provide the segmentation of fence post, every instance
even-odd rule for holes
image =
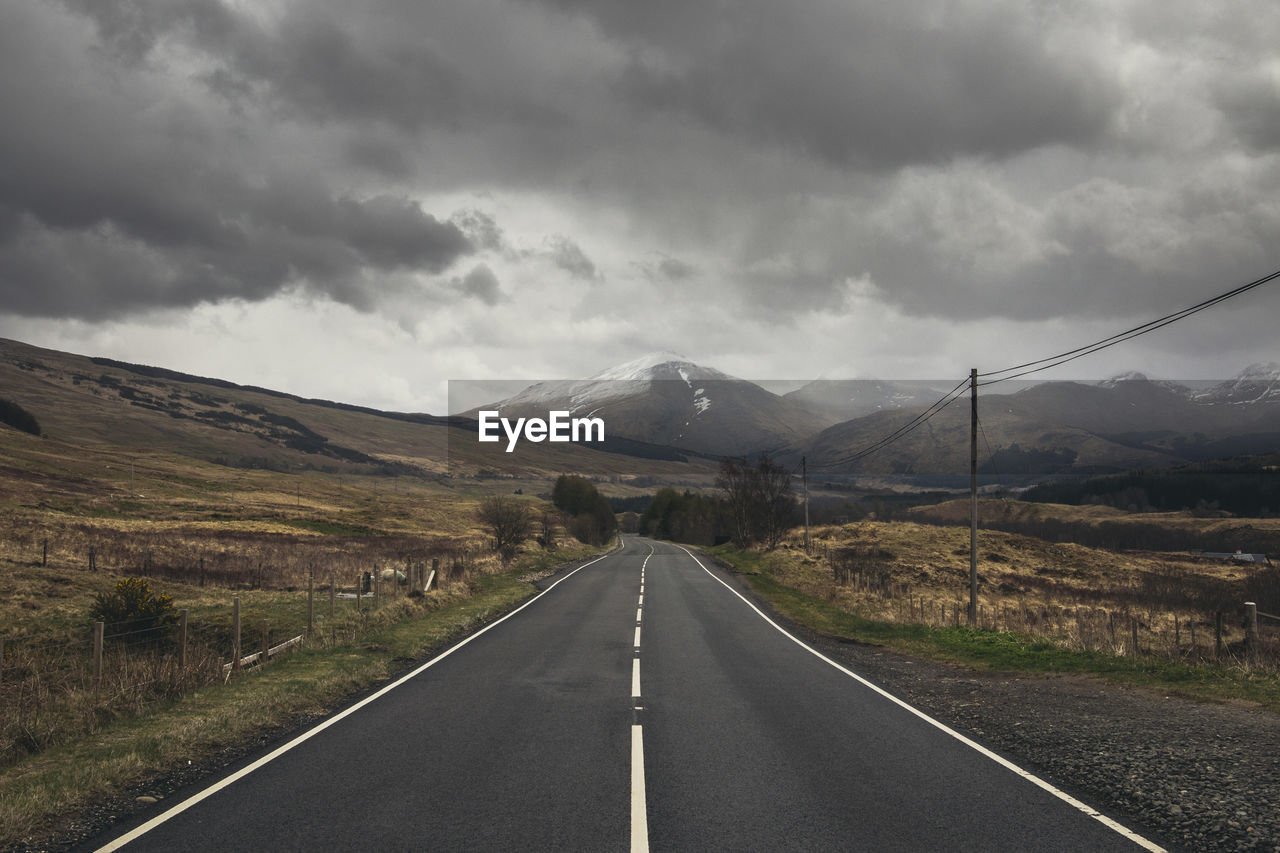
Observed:
[[[5,658],[5,639],[0,636],[0,685],[2,685],[4,680]]]
[[[356,598],[357,612],[360,614],[361,610],[362,588],[363,584],[363,573],[357,570],[356,585]]]
[[[336,640],[336,627],[334,623],[336,591],[336,572],[331,570],[331,578],[329,594],[329,621],[331,628],[331,639]]]
[[[90,571],[96,571],[96,554],[95,547],[91,545],[88,552],[88,565]]]
[[[314,586],[314,569],[309,566],[308,579],[307,633],[308,638],[312,634],[313,626],[313,608]]]
[[[188,610],[184,609],[179,611],[179,633],[178,664],[180,673],[185,670],[187,656],[188,634]]]
[[[97,621],[93,623],[93,662],[92,671],[95,687],[100,686],[102,674],[102,665],[105,624],[101,621]]]
[[[1136,616],[1131,616],[1131,630],[1132,634],[1131,643],[1131,655],[1136,659],[1138,655],[1138,620]]]
[[[239,596],[233,596],[232,650],[233,654],[233,670],[237,671],[241,669],[241,630],[240,601]]]
[[[47,567],[47,559],[48,541],[47,537],[42,540],[42,554],[41,567]]]
[[[1257,655],[1259,640],[1257,613],[1257,606],[1255,602],[1245,602],[1245,627],[1246,631],[1245,644],[1245,653],[1251,660]]]
[[[269,642],[269,621],[263,619],[261,629],[261,650],[260,665],[265,666],[268,660],[270,647]]]
[[[1215,656],[1221,658],[1223,651],[1223,612],[1219,610],[1215,612]]]
[[[1196,620],[1194,615],[1189,619],[1190,639],[1190,644],[1191,656],[1194,658],[1198,658],[1198,653],[1196,637]]]

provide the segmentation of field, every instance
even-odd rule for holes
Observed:
[[[972,665],[1042,669],[1034,655],[990,658],[968,653],[983,646],[1039,650],[1036,655],[1066,669],[1109,672],[1120,660],[1141,667],[1175,664],[1238,673],[1264,687],[1265,703],[1280,710],[1280,622],[1266,617],[1279,611],[1280,571],[1272,567],[1212,559],[1187,553],[1117,552],[986,529],[979,531],[978,616],[976,631],[967,626],[969,546],[967,527],[901,522],[867,522],[814,528],[806,555],[801,532],[795,529],[778,550],[764,554],[723,547],[717,553],[747,575],[755,587],[778,606],[788,601],[795,617],[821,630],[887,644]],[[1255,601],[1259,614],[1257,642],[1247,643],[1244,601]]]
[[[78,810],[191,760],[198,766],[226,748],[323,710],[534,592],[527,579],[555,563],[574,560],[595,551],[567,537],[551,507],[534,493],[549,492],[551,482],[430,478],[413,472],[240,469],[170,449],[71,444],[0,427],[0,810],[0,846],[57,835]],[[91,607],[127,576],[144,579],[154,594],[171,596],[173,612],[186,611],[188,630],[182,667],[176,626],[139,644],[127,625],[105,625],[100,671],[95,673]],[[500,562],[474,512],[482,496],[519,489],[537,517],[548,517],[558,548],[547,552],[529,542],[509,566]],[[233,599],[239,599],[242,654],[306,634],[305,645],[261,668],[229,676],[223,666],[233,659]],[[372,574],[369,592],[354,598],[364,573]],[[429,592],[420,590],[433,568],[437,572]]]

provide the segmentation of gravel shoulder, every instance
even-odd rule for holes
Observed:
[[[1280,851],[1280,716],[1241,704],[1207,703],[1078,675],[1048,676],[972,670],[914,658],[878,647],[819,635],[777,613],[753,593],[744,579],[726,569],[741,591],[778,622],[833,659],[942,722],[1169,849],[1192,851]]]

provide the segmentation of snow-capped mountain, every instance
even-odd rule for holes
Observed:
[[[1197,402],[1213,404],[1223,403],[1237,405],[1280,403],[1280,362],[1265,362],[1251,365],[1234,378],[1218,385],[1208,391],[1195,396]]]
[[[605,420],[607,434],[712,454],[731,455],[779,448],[815,432],[826,424],[805,407],[770,392],[753,383],[691,361],[678,354],[667,351],[651,353],[601,371],[581,380],[559,380],[532,384],[519,393],[486,408],[498,409],[505,417],[544,416],[550,410],[566,410],[577,416],[599,417]]]
[[[1206,389],[1201,381],[1182,383],[1151,379],[1139,373],[1125,373],[1101,382],[1049,381],[1012,393],[989,392],[978,395],[984,435],[999,459],[989,470],[1016,475],[1053,474],[1163,467],[1235,456],[1274,452],[1280,449],[1280,364],[1254,364],[1235,378]],[[969,417],[968,406],[952,406],[881,453],[860,459],[857,452],[925,410],[919,403],[894,412],[891,407],[832,426],[802,445],[811,460],[821,464],[849,458],[847,469],[878,473],[960,473],[967,464]]]

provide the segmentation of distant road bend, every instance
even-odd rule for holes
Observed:
[[[679,546],[628,536],[623,547],[565,575],[530,602],[362,701],[198,790],[179,794],[94,843],[99,850],[626,850],[1106,851],[1161,850],[1156,845],[903,703],[786,633],[745,599],[709,564]]]

